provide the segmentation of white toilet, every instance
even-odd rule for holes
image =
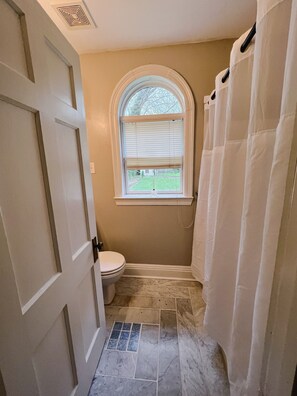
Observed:
[[[99,259],[102,279],[104,299],[104,304],[107,305],[111,303],[115,295],[115,284],[120,278],[123,275],[126,263],[125,258],[122,254],[116,252],[110,251],[100,251],[99,254]]]

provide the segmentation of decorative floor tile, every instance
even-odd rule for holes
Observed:
[[[132,331],[130,337],[127,349],[127,351],[136,352],[138,348],[140,333],[139,331],[135,332]]]
[[[120,340],[128,340],[130,335],[130,331],[125,331],[123,330],[121,331]]]
[[[125,351],[127,350],[128,340],[129,339],[124,340],[126,339],[120,339],[118,342],[117,346],[117,350],[121,351]]]
[[[136,340],[130,339],[128,343],[127,350],[128,351],[133,352],[137,352],[138,346],[138,340]]]
[[[141,326],[141,324],[135,323],[133,323],[132,328],[132,332],[140,332]]]
[[[107,346],[107,349],[116,349],[118,341],[117,339],[110,339]]]
[[[123,330],[128,330],[128,332],[131,328],[131,323],[123,323],[122,331]]]
[[[113,328],[115,330],[121,330],[123,325],[123,323],[121,322],[115,322]]]
[[[110,338],[113,339],[117,340],[118,339],[120,335],[120,331],[114,330],[113,330],[111,334]]]
[[[140,331],[133,332],[132,330],[130,337],[130,340],[138,341],[140,336]]]
[[[141,327],[141,324],[137,323],[129,323],[115,322],[112,329],[109,339],[107,343],[107,349],[117,350],[122,351],[137,352]],[[120,331],[115,329],[123,329]]]

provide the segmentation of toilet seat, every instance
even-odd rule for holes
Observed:
[[[102,276],[106,276],[114,274],[120,271],[125,265],[126,264],[125,259],[123,255],[119,253],[111,251],[102,251],[104,252],[99,252],[99,259],[101,271]]]
[[[122,270],[123,268],[124,270],[125,265],[124,263],[121,267],[116,270],[108,272],[105,272],[101,271],[101,276],[104,277],[110,276],[116,274]]]

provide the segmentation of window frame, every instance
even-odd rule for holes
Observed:
[[[110,109],[111,140],[113,164],[115,194],[114,198],[117,205],[191,205],[193,198],[193,177],[194,143],[194,124],[195,108],[193,96],[189,86],[180,74],[173,70],[167,67],[159,65],[145,65],[137,68],[131,71],[124,76],[117,85],[111,98]],[[139,90],[148,86],[157,86],[162,87],[172,92],[180,102],[183,112],[172,114],[173,117],[179,116],[183,118],[184,122],[184,156],[182,168],[183,180],[183,193],[160,193],[156,195],[149,193],[126,193],[126,176],[124,159],[122,155],[122,133],[121,131],[122,119],[128,119],[144,117],[152,117],[150,116],[125,116],[124,112],[126,105],[133,95]],[[171,116],[166,114],[152,116],[155,118]]]

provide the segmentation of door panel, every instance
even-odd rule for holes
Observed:
[[[59,150],[59,159],[63,183],[64,191],[66,199],[67,214],[67,218],[70,237],[72,259],[74,260],[80,252],[90,240],[89,229],[86,211],[86,203],[84,181],[82,170],[81,151],[79,144],[79,130],[61,123],[57,121],[56,126],[56,131]]]
[[[7,239],[4,227],[2,211],[0,207],[0,251],[1,255],[0,264],[0,314],[1,320],[0,333],[1,337],[0,342],[0,368],[2,379],[2,389],[3,387],[6,395],[39,395],[38,390],[33,363],[30,358],[30,349],[27,335],[24,329],[19,297],[15,285],[15,280],[12,263],[10,257]],[[22,381],[15,376],[15,373],[22,373]]]
[[[54,46],[49,40],[46,40],[46,51],[49,74],[52,94],[59,98],[63,102],[75,108],[76,108],[75,94],[73,80],[73,74],[72,67],[69,63],[58,50]]]
[[[0,117],[2,121],[2,127],[0,131],[0,139],[1,143],[0,150],[1,163],[0,176],[0,184],[6,188],[0,188],[0,198],[4,219],[5,228],[7,233],[17,286],[22,307],[56,274],[60,266],[57,262],[58,250],[52,238],[52,232],[49,219],[48,208],[41,163],[36,122],[36,114],[0,100]]]
[[[98,308],[97,307],[94,277],[94,272],[90,270],[82,282],[79,287],[80,303],[80,312],[82,327],[82,333],[83,337],[84,349],[86,359],[87,361],[90,353],[90,348],[92,345],[96,336],[99,326]]]
[[[12,67],[17,71],[27,77],[29,77],[29,71],[27,65],[28,60],[26,54],[25,46],[28,42],[25,26],[25,21],[21,12],[17,8],[16,6],[5,1],[0,1],[0,13],[5,23],[0,25],[0,46],[1,50],[0,55],[0,61]],[[10,50],[14,47],[14,51]]]
[[[69,328],[69,324],[63,310],[41,342],[37,347],[33,355],[33,361],[38,383],[40,394],[47,396],[62,396],[69,395],[73,392],[77,385],[77,376],[71,341],[71,335],[68,330]]]
[[[105,341],[105,323],[101,276],[98,262],[94,264],[91,239],[96,235],[96,228],[85,125],[79,61],[78,56],[40,7],[35,0],[0,0],[0,126],[0,313],[1,317],[0,338],[0,369],[7,394],[15,396],[54,395],[86,395]],[[2,44],[2,37],[10,37],[10,48]]]

